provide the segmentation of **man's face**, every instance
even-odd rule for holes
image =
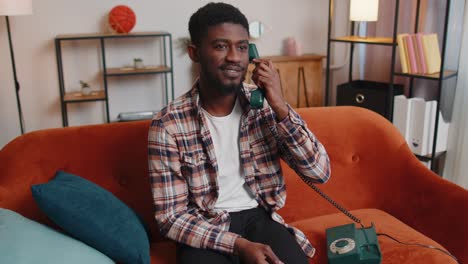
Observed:
[[[198,47],[199,62],[201,67],[201,80],[205,81],[207,85],[219,90],[223,94],[230,94],[239,90],[245,77],[249,61],[248,48],[248,42],[249,36],[247,30],[239,24],[223,23],[209,28],[206,37],[201,40],[200,47]]]

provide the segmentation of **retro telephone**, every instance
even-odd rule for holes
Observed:
[[[250,102],[251,108],[256,109],[261,109],[263,106],[265,97],[264,92],[262,88],[259,88],[251,92],[251,97]],[[256,58],[259,58],[259,54],[254,43],[249,43],[249,62],[253,63],[252,62],[252,60]]]
[[[355,216],[334,201],[313,184],[311,180],[301,176],[301,179],[319,194],[334,206],[341,211],[355,222],[361,225],[361,228],[356,228],[354,223],[339,226],[326,229],[328,264],[380,264],[382,257],[379,245],[375,228],[373,224],[369,227],[364,227],[360,219]]]

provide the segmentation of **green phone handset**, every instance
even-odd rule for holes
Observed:
[[[251,92],[251,97],[250,102],[251,108],[256,109],[260,109],[263,107],[264,101],[265,95],[264,97],[264,92],[262,88],[259,88]],[[253,59],[258,58],[259,58],[259,55],[257,50],[255,44],[251,43],[249,43],[249,60],[251,63]]]

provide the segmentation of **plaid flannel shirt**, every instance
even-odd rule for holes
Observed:
[[[155,207],[155,217],[162,234],[171,239],[198,248],[210,249],[225,253],[232,254],[234,250],[234,244],[239,235],[229,232],[230,218],[228,212],[214,209],[218,195],[217,176],[218,166],[210,133],[199,101],[198,84],[196,83],[191,90],[171,103],[154,116],[150,126],[148,146],[149,156],[149,170]],[[296,240],[305,253],[311,258],[316,251],[302,232],[294,227],[288,226],[276,211],[285,205],[286,191],[280,164],[280,157],[300,175],[309,178],[318,183],[326,182],[330,175],[329,158],[323,146],[307,128],[305,123],[295,111],[289,107],[289,115],[278,123],[273,110],[268,105],[258,111],[249,107],[250,91],[255,87],[245,83],[239,98],[243,111],[241,119],[239,140],[240,162],[243,167],[245,182],[255,196],[258,203],[270,213],[273,220],[282,224],[295,236]]]

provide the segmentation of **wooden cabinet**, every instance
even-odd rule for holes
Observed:
[[[285,99],[294,108],[303,107],[324,106],[324,93],[322,73],[322,61],[325,56],[310,54],[312,55],[290,56],[275,56],[263,57],[261,58],[271,60],[277,69],[281,80],[282,92]],[[248,71],[246,81],[251,82],[250,77],[255,65],[250,65]]]

